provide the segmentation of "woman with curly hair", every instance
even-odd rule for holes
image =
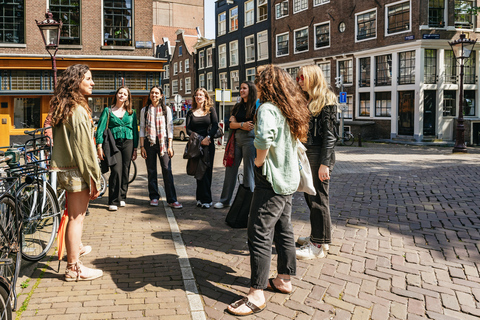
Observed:
[[[230,206],[230,204],[236,184],[238,169],[242,161],[244,166],[243,182],[244,186],[253,192],[255,184],[254,181],[254,169],[255,148],[253,142],[255,137],[254,132],[254,118],[256,110],[257,93],[254,82],[249,81],[245,81],[241,83],[240,90],[241,101],[234,106],[229,122],[229,126],[234,137],[235,141],[234,163],[231,167],[226,167],[224,181],[220,201],[215,204],[214,208],[219,209]]]
[[[306,145],[307,149],[306,153],[310,163],[316,194],[314,196],[304,193],[306,202],[310,210],[311,232],[310,237],[299,237],[297,243],[303,246],[296,253],[297,258],[303,260],[323,258],[331,242],[331,221],[329,205],[329,179],[335,163],[335,154],[334,150],[337,139],[336,128],[336,112],[337,98],[328,85],[321,69],[316,64],[300,67],[297,78],[298,83],[304,92],[308,101],[308,107],[311,114],[309,137]]]
[[[197,88],[194,93],[192,105],[192,109],[187,112],[186,119],[186,126],[187,134],[190,135],[194,133],[201,137],[201,145],[206,148],[209,155],[207,168],[201,179],[196,179],[197,184],[196,193],[197,206],[206,209],[210,208],[212,204],[211,183],[212,185],[212,172],[215,150],[214,140],[213,138],[218,129],[218,119],[216,111],[212,101],[206,89],[202,88]]]
[[[82,245],[81,240],[84,218],[88,207],[89,201],[97,198],[99,193],[101,173],[98,163],[94,141],[94,125],[90,115],[91,111],[86,100],[85,95],[91,95],[94,84],[91,73],[87,65],[76,64],[68,67],[60,76],[52,98],[50,102],[52,113],[53,140],[55,141],[51,158],[51,169],[58,172],[57,177],[59,186],[67,191],[67,206],[69,219],[66,228],[65,238],[68,262],[65,274],[65,281],[86,281],[98,278],[103,275],[102,270],[87,268],[79,261],[80,256],[87,254],[91,251],[91,247]]]
[[[297,139],[303,142],[307,139],[309,116],[305,98],[289,74],[280,68],[273,65],[268,65],[255,80],[260,99],[263,103],[257,110],[255,126],[255,139],[254,143],[257,150],[255,161],[255,186],[248,223],[248,243],[250,254],[251,276],[250,290],[246,297],[228,306],[227,311],[233,315],[242,316],[257,313],[265,309],[266,302],[263,290],[267,289],[282,293],[289,293],[293,290],[290,278],[296,274],[295,243],[293,229],[291,222],[292,194],[297,190],[300,179],[297,151]],[[276,278],[269,278],[272,248],[273,241],[278,254]]]

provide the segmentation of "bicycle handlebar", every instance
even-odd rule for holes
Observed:
[[[53,128],[50,126],[48,127],[40,128],[33,130],[25,130],[24,133],[30,135],[30,136],[34,136],[36,132],[37,133],[40,132],[44,132],[45,130]]]

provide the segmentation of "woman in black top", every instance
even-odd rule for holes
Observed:
[[[311,232],[310,237],[299,237],[297,241],[302,247],[296,251],[297,258],[302,260],[320,258],[324,257],[331,241],[331,221],[329,205],[329,185],[330,175],[335,163],[335,154],[334,150],[337,139],[336,120],[336,111],[337,97],[332,91],[324,77],[322,70],[317,65],[309,65],[300,68],[297,78],[298,83],[308,99],[308,107],[312,115],[309,127],[309,134],[307,144],[307,154],[311,167],[316,194],[315,196],[305,194],[306,201],[310,210]]]
[[[210,97],[204,88],[198,88],[194,93],[192,105],[192,109],[188,111],[186,118],[186,126],[187,134],[190,135],[194,132],[198,134],[201,138],[201,144],[204,148],[208,148],[210,159],[210,165],[206,170],[202,178],[197,180],[197,187],[196,194],[197,206],[207,209],[211,207],[212,203],[211,187],[212,179],[212,172],[215,149],[214,140],[213,138],[218,129],[218,119],[217,114]]]
[[[215,204],[214,208],[219,209],[229,206],[236,184],[238,169],[242,160],[244,164],[243,184],[253,192],[255,186],[254,177],[254,162],[256,151],[254,144],[254,119],[256,108],[257,93],[255,84],[249,81],[245,81],[241,83],[240,92],[241,102],[237,103],[233,108],[229,126],[235,136],[235,156],[233,165],[230,167],[226,167],[224,182],[221,197],[219,202]]]

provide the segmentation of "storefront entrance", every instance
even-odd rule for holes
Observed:
[[[414,130],[414,100],[415,102],[414,95],[415,91],[399,91],[398,94],[399,107],[398,108],[398,135],[408,135],[413,136]]]
[[[435,136],[436,134],[436,90],[424,90],[424,107],[423,130],[423,136]]]

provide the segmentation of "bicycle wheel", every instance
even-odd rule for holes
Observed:
[[[16,217],[16,211],[15,200],[11,195],[5,194],[0,197],[0,278],[2,278],[2,282],[8,286],[9,290],[6,301],[7,309],[7,313],[10,312],[10,320],[11,318],[11,309],[12,311],[10,300],[13,299],[14,304],[14,308],[16,308],[16,283],[20,269],[21,259],[20,249],[21,245],[20,239],[21,237],[20,232],[21,224]],[[4,299],[4,291],[1,294]]]
[[[11,320],[12,318],[12,307],[9,299],[9,295],[7,289],[0,285],[0,319],[5,320]]]
[[[130,163],[129,174],[129,179],[128,184],[132,183],[135,179],[137,175],[137,167],[135,161],[131,161]]]
[[[56,233],[58,229],[59,217],[59,212],[58,205],[56,201],[55,194],[49,185],[38,179],[30,183],[23,183],[16,191],[18,202],[23,221],[22,236],[22,256],[29,261],[38,261],[44,257],[50,249],[54,241]]]
[[[345,133],[343,141],[343,144],[347,146],[352,146],[354,142],[354,138],[352,134],[350,133]]]
[[[105,193],[107,189],[108,185],[108,177],[107,179],[106,174],[102,174],[104,175],[101,175],[100,185],[101,185],[99,192],[100,192],[98,198],[102,197]]]

